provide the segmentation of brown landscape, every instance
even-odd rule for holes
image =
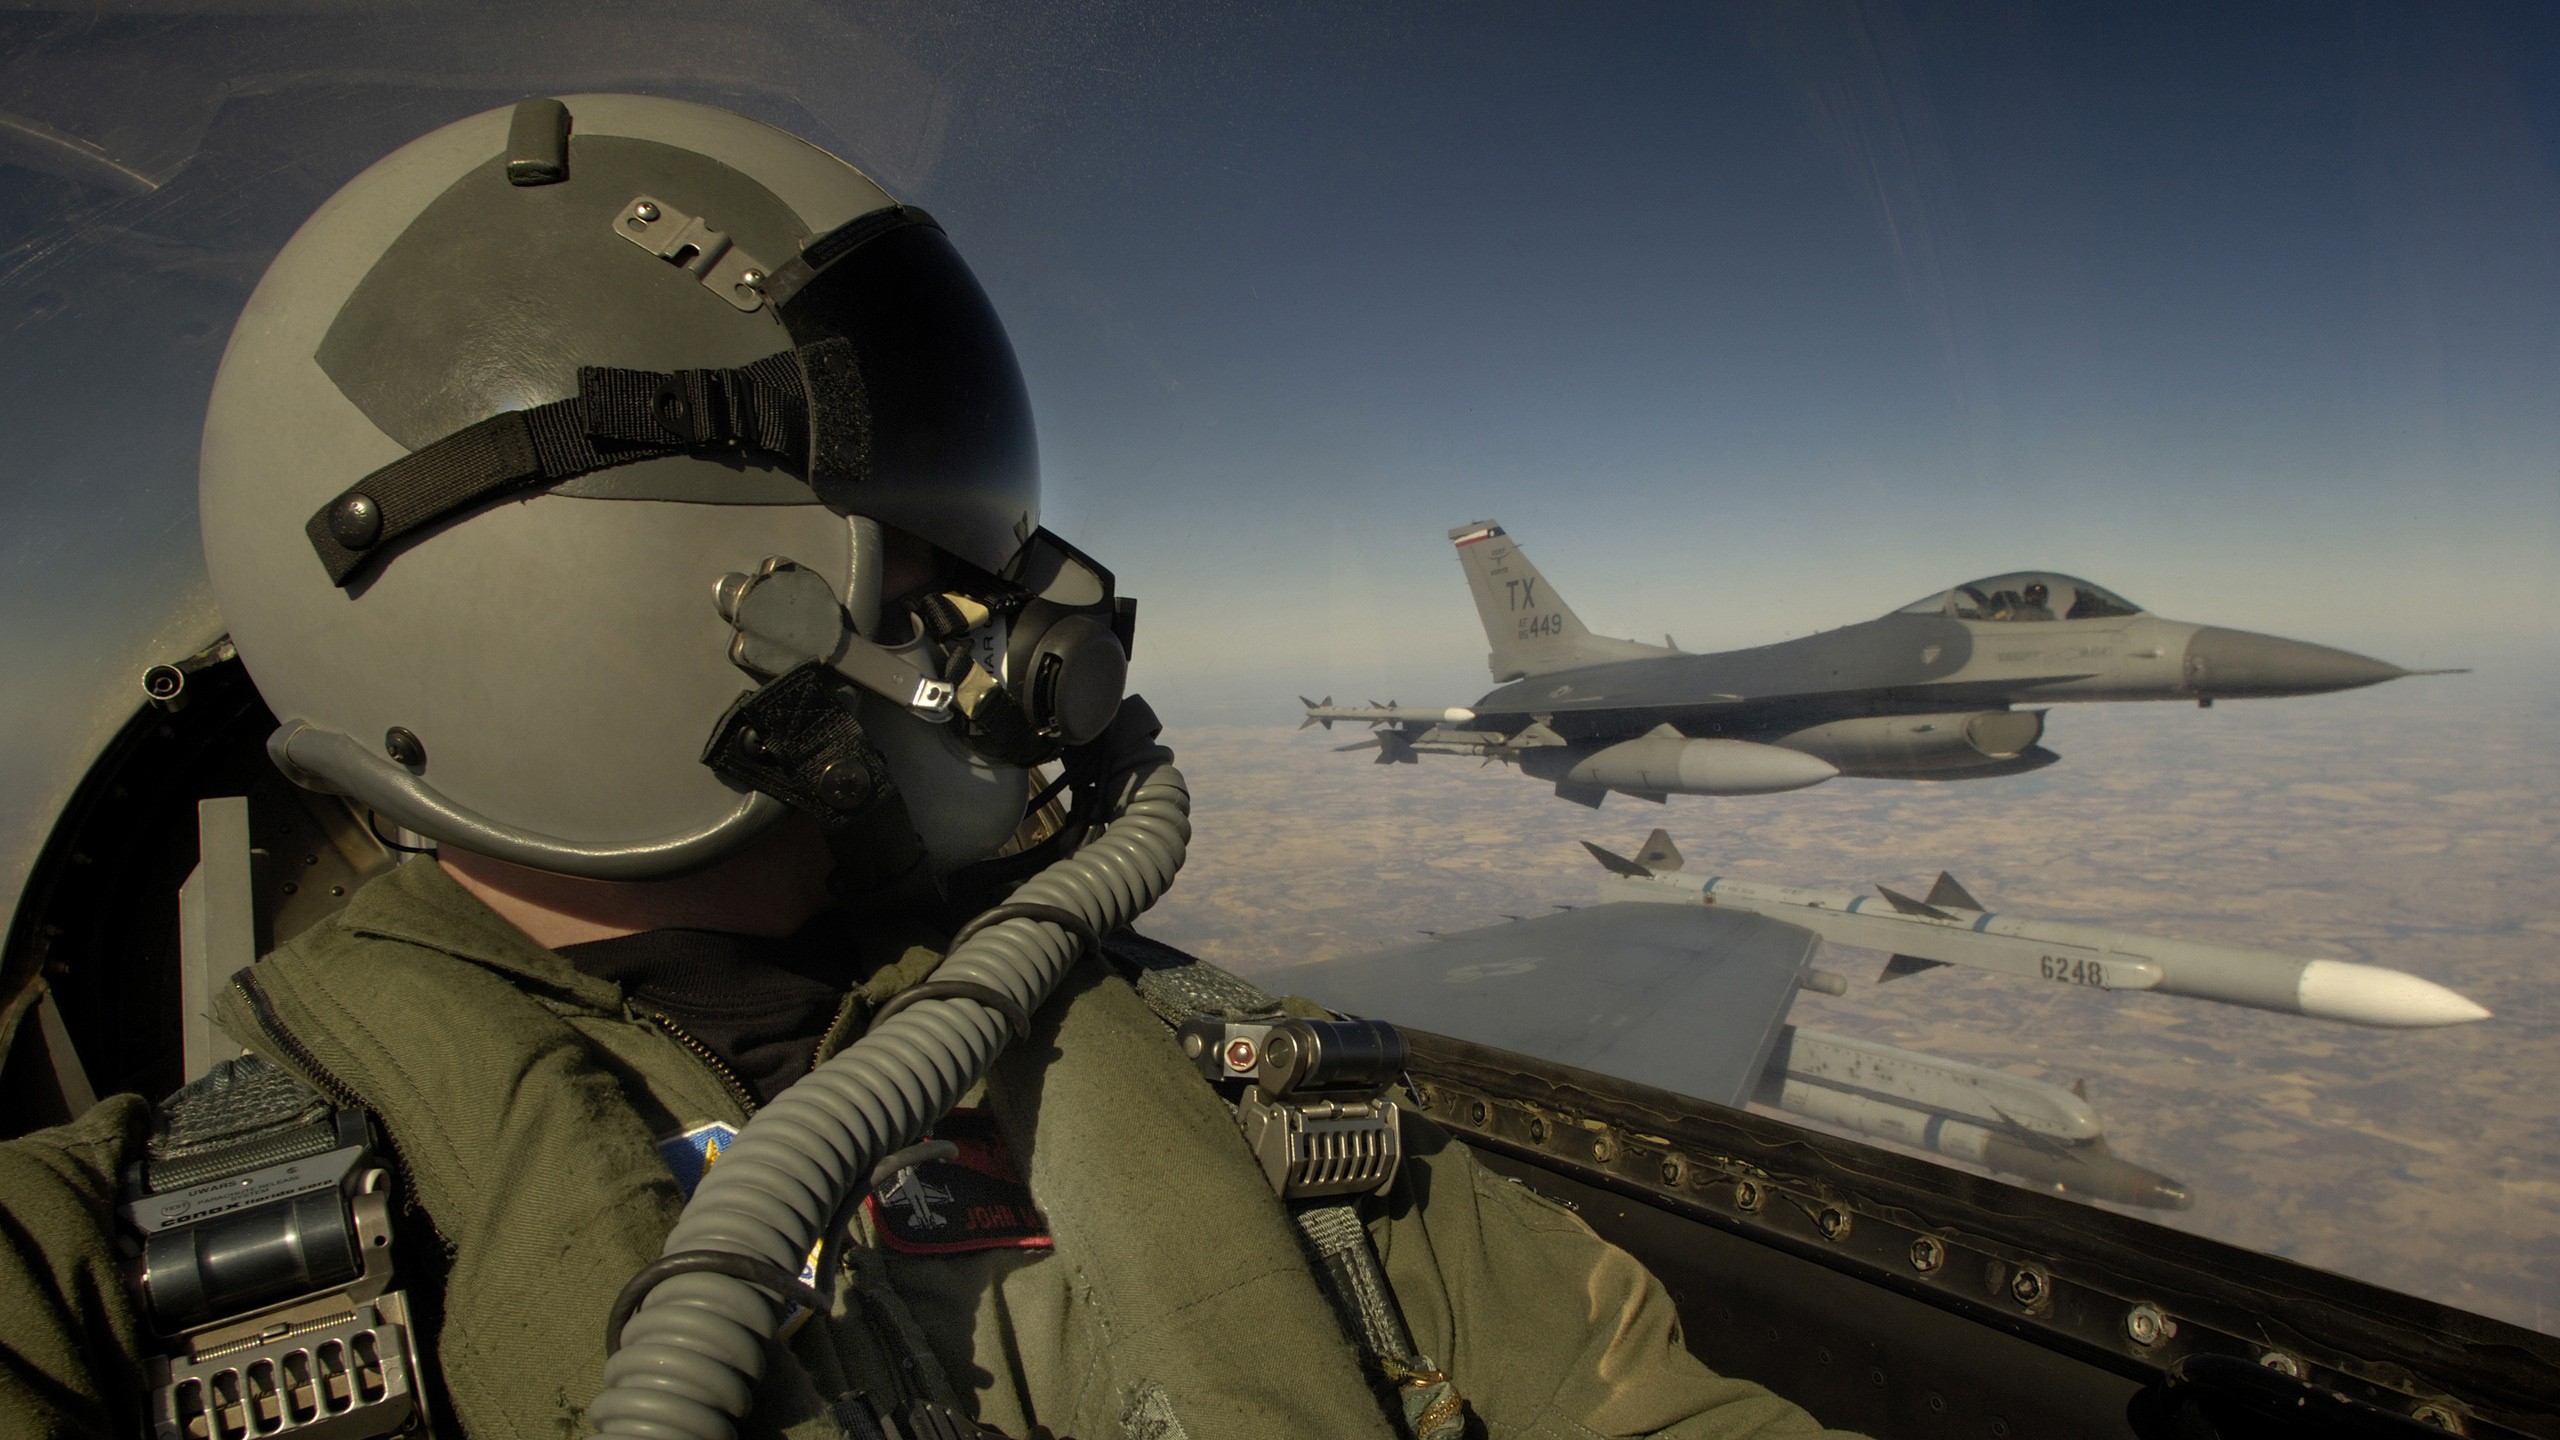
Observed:
[[[2041,987],[1986,973],[1947,968],[1878,988],[1879,954],[1828,948],[1816,962],[1852,978],[1846,997],[1802,996],[1794,1020],[2064,1083],[2085,1080],[2117,1153],[2187,1183],[2194,1208],[2148,1218],[2560,1334],[2560,1009],[2548,989],[2560,970],[2560,736],[2548,694],[2488,677],[2442,677],[2334,696],[2197,709],[2166,704],[2062,708],[2047,731],[2063,762],[2030,776],[1952,784],[1839,781],[1786,796],[1575,806],[1505,768],[1447,756],[1396,768],[1328,750],[1359,732],[1218,725],[1170,731],[1197,795],[1197,838],[1188,870],[1148,928],[1242,971],[1342,956],[1588,900],[1597,871],[1576,840],[1630,852],[1656,824],[1669,829],[1695,872],[1833,888],[1922,887],[1944,867],[1996,910],[2396,967],[2449,985],[2495,1012],[2489,1021],[2442,1030],[2389,1032],[2168,996]]]

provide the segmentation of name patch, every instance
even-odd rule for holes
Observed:
[[[883,1244],[899,1254],[946,1255],[993,1249],[1048,1249],[1053,1243],[1045,1221],[1020,1178],[992,1116],[982,1109],[955,1110],[932,1129],[930,1138],[950,1141],[958,1149],[955,1158],[910,1167],[865,1201]]]

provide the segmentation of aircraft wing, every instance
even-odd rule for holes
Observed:
[[[1805,929],[1756,915],[1686,907],[1617,904],[1591,907],[1451,935],[1393,949],[1255,975],[1256,983],[1278,992],[1302,994],[1338,1011],[1393,1021],[1738,1107],[1748,1103],[1771,1055],[1817,937]]]

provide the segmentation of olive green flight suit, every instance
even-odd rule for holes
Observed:
[[[1080,1440],[1394,1435],[1232,1115],[1125,983],[1092,967],[1074,974],[982,1092],[1054,1237],[1054,1247],[915,1257],[851,1245],[830,1310],[800,1326],[764,1379],[749,1429],[833,1438],[828,1406],[851,1393],[945,1399],[1012,1435],[1039,1424]],[[416,1206],[396,1223],[431,1226],[451,1256],[432,1353],[451,1399],[448,1434],[554,1440],[583,1432],[582,1407],[600,1385],[606,1311],[626,1279],[657,1254],[682,1202],[656,1142],[702,1123],[747,1119],[737,1090],[609,983],[583,975],[468,896],[433,862],[404,865],[249,971],[216,1002],[217,1019],[248,1047],[380,1118]],[[1804,1413],[1753,1384],[1716,1377],[1683,1349],[1676,1310],[1654,1277],[1562,1208],[1486,1171],[1437,1127],[1409,1118],[1404,1176],[1367,1211],[1374,1242],[1420,1350],[1441,1362],[1491,1436],[1805,1437],[1826,1434]],[[108,1236],[116,1173],[142,1142],[148,1107],[131,1095],[104,1102],[76,1123],[0,1146],[0,1432],[17,1438],[140,1434],[142,1330]],[[919,946],[880,960],[827,1043],[838,1047],[873,1004],[923,976],[939,956]]]

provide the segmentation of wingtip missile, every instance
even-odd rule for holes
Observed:
[[[1872,897],[1816,891],[1720,876],[1694,878],[1673,873],[1678,854],[1656,833],[1667,855],[1657,856],[1653,839],[1634,861],[1586,845],[1614,877],[1600,882],[1604,899],[1699,901],[1764,915],[1813,931],[1831,943],[1882,951],[1892,957],[1876,979],[1883,984],[1945,963],[2102,991],[2145,990],[2377,1028],[2411,1029],[2470,1024],[2493,1017],[2489,1009],[2440,983],[2388,967],[2213,944],[2075,923],[2036,920],[1987,910],[1943,871],[1924,902],[1880,884]]]
[[[1365,706],[1336,705],[1330,696],[1319,702],[1299,696],[1308,714],[1300,729],[1309,724],[1322,724],[1329,730],[1336,721],[1365,723],[1373,727],[1400,725],[1420,727],[1469,724],[1477,718],[1474,711],[1461,707],[1404,707],[1393,701],[1383,705],[1372,702]]]
[[[2302,1014],[2384,1028],[2433,1028],[2490,1019],[2493,1012],[2448,987],[2402,971],[2352,962],[2313,959],[2304,966],[2297,985],[2297,997]]]

